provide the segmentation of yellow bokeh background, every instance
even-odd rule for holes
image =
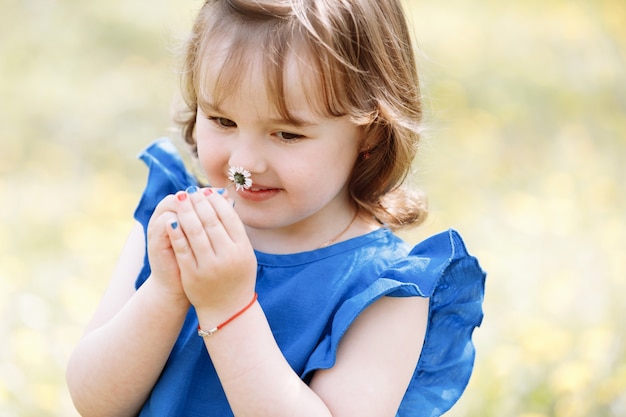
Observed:
[[[520,2],[443,0],[437,1],[405,0],[418,43],[426,113],[427,129],[411,181],[428,193],[432,212],[425,225],[404,235],[413,243],[450,226],[459,230],[488,273],[484,323],[474,334],[478,350],[475,372],[464,396],[448,415],[459,417],[517,416],[522,417],[617,417],[626,415],[626,222],[626,8],[623,0],[553,0]],[[95,1],[4,0],[0,22],[0,417],[75,416],[64,382],[65,363],[103,291],[132,222],[132,212],[145,182],[146,170],[135,156],[152,139],[171,132],[171,112],[177,89],[177,47],[200,2],[120,0]]]

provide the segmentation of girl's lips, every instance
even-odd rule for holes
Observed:
[[[274,188],[269,188],[254,186],[254,185],[249,189],[243,189],[236,192],[243,198],[250,201],[259,202],[267,200],[277,195],[281,190]]]

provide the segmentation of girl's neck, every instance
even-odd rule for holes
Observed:
[[[369,233],[380,228],[380,224],[359,209],[355,209],[346,216],[341,216],[341,223],[338,219],[334,228],[326,230],[311,230],[306,227],[298,227],[298,225],[294,225],[288,230],[274,231],[256,231],[249,230],[249,234],[258,239],[251,239],[255,249],[265,253],[282,254],[289,254],[310,251],[322,248]]]
[[[358,217],[359,213],[359,209],[357,208],[356,207],[354,215],[351,220],[344,229],[331,239],[326,241],[321,245],[317,248],[323,248],[331,245],[339,241],[340,238],[348,232],[355,222],[355,221]]]

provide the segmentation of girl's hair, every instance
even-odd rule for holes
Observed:
[[[202,70],[213,54],[227,45],[227,53],[221,57],[222,66],[211,90],[211,98],[220,102],[228,92],[236,91],[242,76],[252,69],[246,66],[246,58],[262,52],[261,70],[267,82],[267,90],[281,116],[288,120],[295,120],[289,109],[284,90],[285,66],[290,54],[304,56],[318,78],[314,84],[315,107],[321,114],[332,117],[346,117],[364,129],[367,144],[372,144],[365,156],[357,158],[348,187],[355,203],[392,229],[421,223],[426,218],[426,205],[424,196],[402,186],[411,168],[420,136],[422,108],[417,70],[409,29],[399,0],[207,0],[200,11],[187,44],[183,70],[182,91],[187,108],[177,115],[185,141],[196,151],[194,132],[198,103],[204,96],[206,77]]]

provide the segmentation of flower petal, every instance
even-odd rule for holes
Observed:
[[[228,172],[228,179],[233,182],[236,187],[237,191],[250,188],[252,184],[251,175],[249,171],[244,168],[240,166],[232,167],[231,165]]]

